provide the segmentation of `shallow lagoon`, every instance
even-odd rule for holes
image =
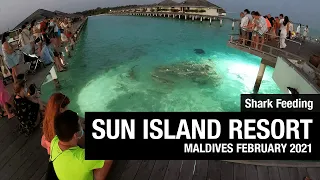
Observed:
[[[252,55],[227,47],[228,34],[237,33],[231,30],[231,22],[226,21],[221,28],[218,22],[214,22],[210,27],[209,22],[188,21],[169,18],[110,16],[89,17],[88,23],[82,34],[74,52],[74,56],[69,61],[69,70],[58,75],[64,89],[60,90],[72,99],[70,108],[83,115],[85,111],[196,111],[240,111],[240,93],[250,93],[251,94],[261,59]],[[272,79],[273,68],[267,67],[259,93],[281,93]],[[47,100],[54,90],[53,83],[43,85],[43,98]]]

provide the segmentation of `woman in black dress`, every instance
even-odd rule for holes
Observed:
[[[40,113],[43,108],[44,107],[42,103],[36,95],[32,96],[28,96],[28,89],[26,85],[25,81],[21,80],[14,84],[15,97],[14,98],[14,103],[16,110],[16,115],[20,123],[20,127],[21,133],[25,133],[26,135],[30,135],[33,131],[39,124],[41,118]]]

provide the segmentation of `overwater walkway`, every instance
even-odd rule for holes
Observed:
[[[263,161],[255,162],[251,161],[233,162],[209,160],[142,160],[116,160],[107,179],[110,180],[185,180],[275,180],[302,180],[305,176],[309,176],[313,180],[320,180],[320,168],[317,163],[309,165],[303,162],[294,163],[289,161],[288,163],[280,166],[276,161],[269,162]],[[0,118],[0,180],[15,179],[29,179],[36,180],[45,179],[48,161],[48,156],[46,150],[40,146],[41,133],[40,129],[36,130],[30,137],[26,137],[18,133],[17,128],[18,123],[17,119],[8,120],[4,118]],[[301,46],[299,56],[306,57],[311,54],[320,50],[311,45]],[[48,72],[44,70],[38,73],[35,77],[39,77],[39,79],[35,78],[30,80],[30,82],[40,83]],[[294,49],[289,53],[296,53]],[[269,44],[274,48],[276,45]]]
[[[0,121],[0,180],[11,179],[36,179],[44,179],[47,168],[48,160],[48,156],[46,152],[41,145],[40,141],[41,139],[41,129],[38,128],[30,137],[27,137],[23,134],[19,134],[18,129],[18,121],[16,117],[9,120],[6,118],[1,118]],[[37,71],[36,75],[27,75],[27,84],[36,84],[37,87],[41,87],[41,86],[53,65],[51,65]],[[76,22],[73,26],[74,33],[79,34],[82,28],[86,21],[85,19],[84,21]],[[25,72],[28,68],[28,64],[24,64],[23,62],[19,64],[19,72]],[[13,95],[13,90],[12,83],[5,88]]]

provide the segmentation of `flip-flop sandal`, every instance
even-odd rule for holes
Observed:
[[[10,118],[8,117],[9,120],[15,117],[15,115],[14,115]]]
[[[4,111],[0,113],[0,118],[6,117],[4,114],[6,113]]]

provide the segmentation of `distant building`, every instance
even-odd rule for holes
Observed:
[[[144,5],[129,9],[124,10],[120,10],[120,12],[174,12],[178,13],[195,14],[200,14],[214,16],[226,16],[226,11],[220,7],[208,1],[204,0],[187,0],[181,3],[178,3],[172,0],[165,0],[157,4],[145,5]],[[113,12],[116,13],[118,12]]]

